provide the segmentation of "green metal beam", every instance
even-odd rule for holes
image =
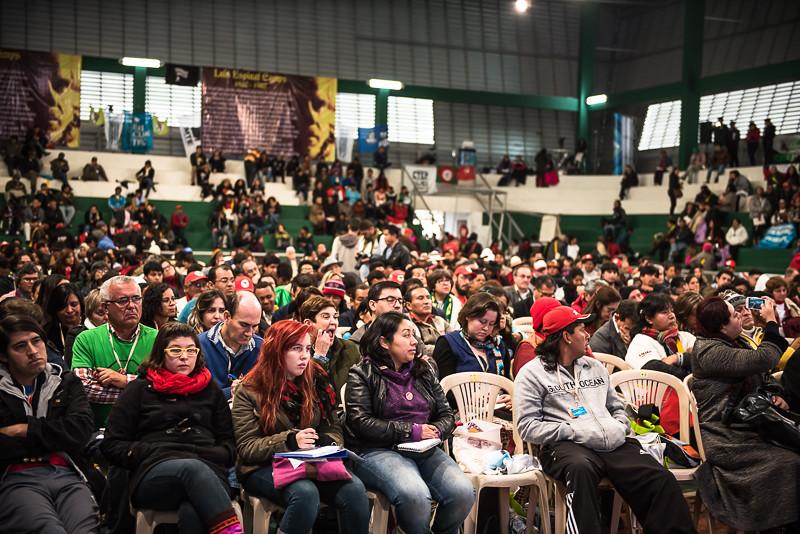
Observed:
[[[773,84],[800,79],[800,60],[773,64],[706,77],[700,80],[699,86],[701,94],[708,94]]]
[[[684,32],[682,70],[681,120],[680,129],[679,164],[682,169],[687,167],[692,151],[697,145],[698,140],[700,93],[700,79],[702,72],[703,36],[704,32],[705,0],[684,0],[685,9],[684,18]]]
[[[143,67],[134,67],[133,100],[133,112],[137,113],[145,111],[146,93],[146,86],[147,68]]]
[[[386,89],[379,89],[376,100],[375,123],[376,126],[388,125],[388,101],[390,90]]]
[[[401,90],[391,92],[392,96],[397,96],[417,98],[425,98],[440,101],[460,103],[546,109],[575,112],[578,108],[577,97],[568,97],[529,95],[452,89],[407,85]],[[339,79],[338,84],[338,90],[342,92],[378,95],[378,90],[369,87],[365,81]]]
[[[595,41],[596,3],[585,2],[580,6],[579,67],[578,66],[577,130],[576,147],[580,139],[584,139],[587,145],[591,147],[591,132],[589,122],[589,108],[586,102],[586,98],[591,95],[594,71]],[[591,163],[588,158],[590,154],[586,154],[586,168],[591,168]]]

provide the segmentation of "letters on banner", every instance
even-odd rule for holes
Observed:
[[[436,179],[437,175],[437,168],[434,166],[408,165],[407,164],[406,169],[416,188],[421,194],[435,194],[437,191]]]

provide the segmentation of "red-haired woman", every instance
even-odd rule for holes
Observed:
[[[369,506],[364,485],[355,475],[349,480],[321,482],[307,479],[298,480],[280,489],[275,488],[272,467],[273,454],[318,446],[343,443],[341,426],[335,414],[335,394],[325,372],[312,358],[314,330],[312,326],[289,320],[276,322],[267,331],[258,362],[243,380],[235,393],[233,407],[233,422],[238,452],[237,475],[248,494],[267,498],[286,507],[278,532],[307,534],[313,527],[321,501],[338,509],[342,532],[367,534],[369,521]]]

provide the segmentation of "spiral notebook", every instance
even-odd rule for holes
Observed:
[[[400,451],[415,452],[425,452],[441,444],[441,440],[438,438],[431,438],[413,442],[409,442],[398,444],[396,448]]]

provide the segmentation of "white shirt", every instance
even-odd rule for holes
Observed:
[[[637,334],[631,342],[628,348],[625,359],[634,369],[641,369],[648,362],[654,360],[660,360],[667,357],[666,351],[663,345],[656,340],[644,334]],[[679,331],[679,338],[681,343],[686,350],[694,346],[696,338],[693,334],[683,331]]]

